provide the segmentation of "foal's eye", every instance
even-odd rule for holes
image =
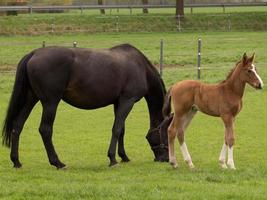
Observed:
[[[251,73],[253,71],[250,69],[249,68],[248,73]]]

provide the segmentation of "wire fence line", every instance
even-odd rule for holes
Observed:
[[[231,66],[227,67],[223,66],[224,67],[209,67],[205,66],[205,60],[201,62],[201,77],[200,74],[200,65],[198,65],[198,58],[199,52],[196,51],[195,54],[184,53],[177,49],[174,51],[169,50],[169,45],[178,42],[174,40],[170,40],[164,41],[162,38],[159,42],[158,55],[156,59],[154,58],[152,61],[162,76],[167,68],[185,72],[186,72],[197,79],[202,79],[203,76],[208,73],[218,71],[223,71],[228,72],[231,68]],[[10,47],[14,48],[15,47],[21,48],[20,47],[27,45],[33,46],[33,48],[42,48],[48,46],[61,46],[77,48],[77,47],[86,48],[90,46],[90,42],[84,41],[78,41],[74,40],[73,42],[66,42],[52,43],[48,41],[32,42],[6,42],[2,43],[6,48]],[[6,69],[0,67],[0,74],[8,74],[15,75],[15,67],[6,66]],[[155,45],[148,45],[148,47],[144,50],[141,51],[150,58],[151,55],[151,49],[156,49]],[[192,46],[196,46],[193,48],[197,49],[197,45],[199,40],[197,41],[187,41],[188,48],[192,48]],[[186,57],[187,60],[191,60],[191,64],[185,64],[179,63],[179,60]],[[218,57],[218,55],[210,52],[204,51],[203,57],[216,56]],[[175,63],[166,62],[167,59],[177,60]],[[163,42],[164,44],[161,49],[160,47]]]

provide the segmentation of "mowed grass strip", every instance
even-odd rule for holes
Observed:
[[[20,158],[24,168],[17,170],[13,169],[9,157],[9,149],[0,147],[0,198],[9,199],[174,199],[264,199],[266,195],[267,178],[266,151],[265,145],[267,141],[266,130],[266,108],[267,96],[266,89],[258,92],[248,86],[244,98],[243,109],[237,118],[235,123],[236,141],[234,154],[237,171],[220,170],[218,163],[218,158],[225,134],[221,120],[199,113],[193,120],[187,131],[187,144],[193,160],[196,166],[196,170],[189,170],[183,161],[177,142],[176,149],[179,166],[178,170],[173,170],[168,163],[154,163],[152,152],[145,138],[149,123],[148,112],[146,103],[143,99],[135,105],[126,122],[125,148],[132,162],[112,168],[107,167],[108,163],[107,152],[111,135],[111,129],[114,117],[112,106],[96,110],[89,111],[76,109],[62,102],[58,108],[54,129],[53,140],[60,159],[68,166],[67,170],[57,170],[49,164],[38,130],[42,111],[40,104],[36,106],[25,125],[21,138],[20,149]],[[141,49],[153,62],[157,64],[159,48],[158,44],[161,37],[166,41],[166,54],[170,56],[166,61],[170,67],[165,69],[163,77],[167,87],[179,80],[188,79],[195,79],[196,75],[195,67],[196,41],[199,35],[203,40],[203,66],[202,77],[204,81],[214,83],[223,80],[245,50],[249,54],[256,51],[256,65],[263,80],[267,80],[267,71],[265,67],[267,48],[262,41],[266,41],[266,33],[207,33],[205,34],[165,34],[95,35],[24,37],[0,37],[1,41],[9,44],[0,50],[2,61],[13,67],[25,53],[39,45],[39,40],[45,40],[52,44],[60,44],[65,42],[69,46],[76,37],[80,46],[97,48],[108,47],[121,42],[129,42]],[[9,73],[0,73],[0,121],[3,121],[14,80],[14,70]],[[16,44],[24,40],[28,41],[30,45],[9,45]],[[184,64],[179,64],[179,60],[183,60]]]

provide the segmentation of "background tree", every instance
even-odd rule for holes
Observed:
[[[176,0],[176,16],[180,15],[181,16],[183,17],[184,15],[184,0]]]
[[[103,1],[105,0],[98,0],[98,5],[103,5],[105,3]],[[100,9],[100,12],[101,14],[105,14],[105,10],[104,9]]]
[[[148,5],[148,0],[142,0],[143,5]],[[147,8],[143,8],[143,13],[146,14],[148,13],[148,9]]]

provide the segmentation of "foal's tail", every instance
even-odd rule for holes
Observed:
[[[15,82],[13,87],[13,91],[10,99],[9,104],[6,115],[6,117],[3,124],[2,135],[2,144],[8,147],[12,146],[11,145],[11,136],[13,128],[13,125],[15,120],[22,108],[26,101],[26,97],[28,88],[30,87],[27,75],[27,71],[26,67],[29,60],[32,57],[33,53],[31,53],[24,56],[19,63],[17,67]]]
[[[170,88],[167,93],[164,100],[164,104],[162,109],[163,117],[165,118],[169,116],[171,112],[171,96],[170,92],[172,88]]]

